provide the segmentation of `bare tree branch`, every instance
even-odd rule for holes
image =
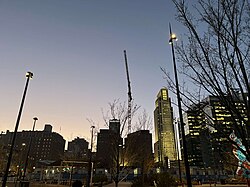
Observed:
[[[176,43],[175,47],[177,55],[177,60],[181,63],[180,74],[185,77],[185,86],[181,86],[181,95],[184,106],[188,109],[195,107],[202,110],[198,103],[202,103],[205,95],[209,95],[217,97],[231,117],[232,124],[231,128],[235,130],[242,140],[243,145],[246,147],[246,151],[240,150],[246,154],[249,161],[250,150],[249,152],[249,130],[245,131],[250,125],[250,84],[249,82],[250,70],[250,3],[246,0],[197,0],[196,5],[192,7],[188,5],[186,0],[172,0],[177,10],[177,20],[184,25],[187,30],[185,40]],[[222,137],[226,137],[230,142],[229,134],[223,130],[223,125],[215,119],[211,119],[211,116],[203,110],[204,115],[209,119],[206,123],[220,131]],[[164,73],[168,89],[174,93],[176,86],[170,75],[165,69],[161,68]],[[239,106],[240,102],[241,110]]]

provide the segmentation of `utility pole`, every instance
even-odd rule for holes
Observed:
[[[171,46],[172,52],[173,61],[174,71],[176,86],[177,99],[179,112],[180,123],[182,139],[183,143],[183,154],[185,167],[186,173],[187,185],[188,187],[192,187],[191,177],[190,174],[190,170],[188,161],[188,157],[186,143],[185,135],[184,124],[182,112],[181,100],[179,87],[177,71],[175,58],[174,45],[174,41],[178,40],[177,39],[176,35],[172,33],[171,29],[171,25],[169,23],[170,34],[170,38],[169,42]]]

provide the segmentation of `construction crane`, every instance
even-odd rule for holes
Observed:
[[[128,67],[127,59],[126,50],[124,50],[125,65],[126,69],[127,80],[128,86],[128,134],[132,133],[131,132],[131,112],[132,96],[130,82]]]

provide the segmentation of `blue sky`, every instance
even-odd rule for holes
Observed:
[[[14,130],[16,119],[25,82],[25,71],[31,71],[35,74],[30,84],[20,124],[19,130],[28,130],[32,128],[34,115],[38,117],[36,129],[39,130],[43,129],[45,123],[53,125],[53,130],[61,133],[67,141],[77,136],[89,138],[90,134],[90,123],[85,119],[90,118],[101,127],[105,127],[102,118],[101,108],[107,108],[108,103],[116,99],[127,101],[127,86],[123,50],[127,50],[127,54],[131,81],[132,93],[135,102],[153,118],[154,102],[159,89],[166,85],[160,67],[165,67],[169,72],[173,72],[171,51],[168,42],[169,30],[168,25],[171,21],[173,31],[179,35],[184,32],[180,24],[175,19],[175,10],[171,0],[160,0],[156,1],[148,0],[129,0],[125,1],[109,0],[101,1],[93,0],[89,1],[85,0],[16,0],[0,2],[0,83],[1,88],[0,97],[0,131]]]

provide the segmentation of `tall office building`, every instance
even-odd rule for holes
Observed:
[[[223,162],[225,154],[232,153],[231,141],[230,143],[227,138],[233,130],[235,121],[241,121],[234,116],[220,100],[219,97],[213,96],[208,96],[201,102],[195,105],[189,107],[189,109],[185,112],[184,117],[185,129],[185,133],[187,144],[188,159],[191,166],[206,167],[215,167],[213,168],[223,167]],[[242,101],[238,100],[235,100],[235,104],[237,109],[241,116],[247,119],[245,107]],[[250,132],[250,128],[246,126],[242,126],[246,132]]]
[[[202,153],[202,149],[205,145],[202,143],[204,142],[202,138],[201,133],[203,127],[203,123],[204,117],[200,111],[199,112],[199,107],[192,107],[192,108],[186,111],[183,115],[183,119],[185,126],[184,125],[186,141],[188,156],[189,165],[192,166],[202,167],[203,165]]]
[[[168,90],[166,88],[162,88],[159,92],[157,96],[157,98],[155,102],[154,119],[155,131],[155,136],[154,153],[155,161],[161,165],[166,166],[168,165],[168,161],[173,161],[177,159],[175,145],[175,139],[173,121],[173,110],[171,106],[171,101],[168,94]]]

